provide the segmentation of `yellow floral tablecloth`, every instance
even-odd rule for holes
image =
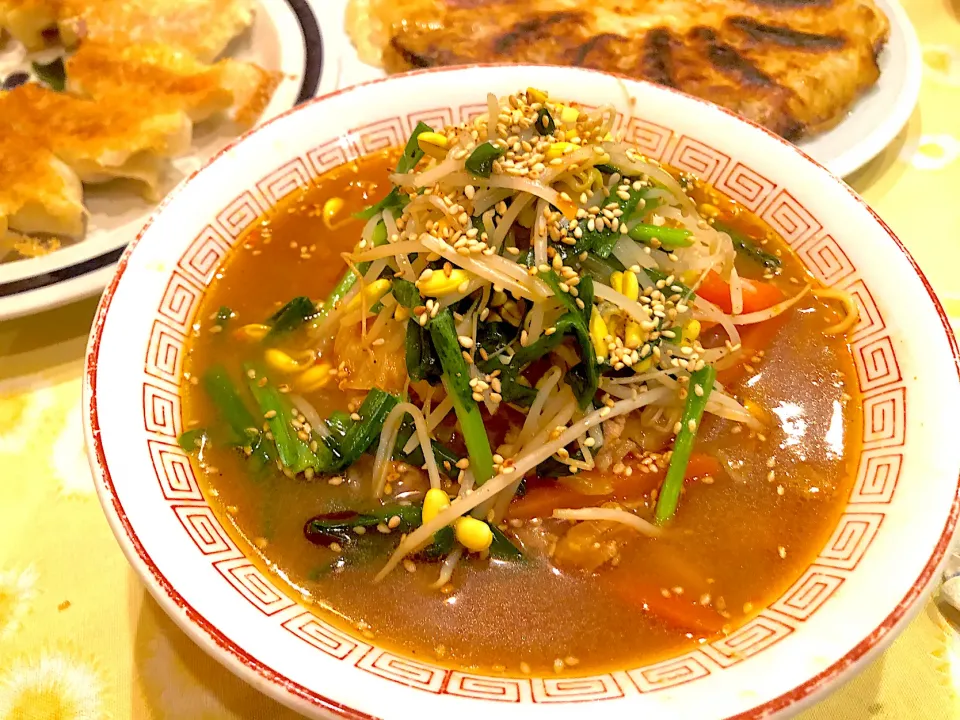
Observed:
[[[84,346],[97,301],[92,299],[45,314],[0,325],[0,720],[97,720],[101,718],[288,718],[293,714],[240,682],[197,647],[170,621],[140,585],[117,546],[100,509],[85,460],[80,401]],[[960,86],[960,0],[907,0],[906,6],[924,47],[924,77],[920,103],[907,128],[888,149],[848,180],[898,233],[933,283],[956,325],[960,329]],[[960,633],[932,601],[885,653],[853,681],[801,716],[805,720],[960,718]]]

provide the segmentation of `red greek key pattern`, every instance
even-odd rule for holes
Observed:
[[[503,678],[477,676],[455,671],[450,674],[444,691],[448,694],[476,699],[497,701],[510,703],[531,702],[532,694],[529,681]]]
[[[357,148],[349,143],[346,139],[336,139],[323,144],[307,152],[307,159],[317,177],[358,157]]]
[[[374,650],[366,655],[357,663],[357,667],[385,679],[407,686],[433,693],[441,693],[448,672],[440,668],[404,658],[385,652]]]
[[[831,235],[824,234],[796,250],[803,262],[816,278],[826,285],[833,286],[852,275],[856,271],[849,259]]]
[[[290,194],[308,186],[311,180],[307,165],[303,159],[298,157],[273,171],[257,183],[257,187],[271,206],[275,206]]]
[[[187,277],[174,270],[171,276],[159,307],[158,312],[172,324],[174,328],[185,334],[189,331],[189,327],[200,301],[202,294],[201,290],[190,282]]]
[[[905,417],[906,391],[902,385],[864,398],[863,404],[864,426],[864,449],[870,449],[880,447],[902,447],[905,442],[906,416]]]
[[[756,212],[776,188],[774,183],[758,173],[737,161],[726,175],[721,175],[715,186],[720,191],[739,203],[752,212]]]
[[[680,171],[692,173],[700,179],[711,184],[715,183],[718,175],[724,171],[730,160],[729,156],[693,139],[686,136],[682,136],[672,155],[669,164]]]
[[[178,263],[178,267],[188,276],[202,287],[209,285],[221,263],[229,251],[229,247],[227,243],[216,229],[208,225],[194,240]]]
[[[781,189],[762,213],[761,218],[791,246],[797,246],[821,230],[821,226],[797,200],[785,189]]]
[[[356,660],[370,650],[370,646],[357,641],[318,618],[311,613],[307,612],[285,621],[282,626],[293,634],[324,653],[340,660],[345,660],[352,657]]]
[[[883,335],[865,342],[853,343],[853,356],[860,384],[861,391],[866,392],[901,380],[901,374],[890,335]]]
[[[454,672],[378,650],[306,611],[287,617],[294,602],[283,595],[237,549],[202,496],[189,456],[172,441],[182,430],[180,398],[172,391],[145,381],[143,399],[145,428],[170,440],[148,439],[148,448],[162,493],[193,543],[230,585],[259,611],[278,620],[287,631],[320,652],[379,677],[426,692],[511,703],[570,703],[623,697],[625,688],[643,693],[675,687],[707,677],[775,645],[793,632],[793,622],[805,622],[831,599],[867,551],[883,522],[882,512],[846,512],[820,557],[780,599],[731,635],[684,655],[623,673],[582,678],[513,679]],[[668,161],[679,169],[697,175],[751,211],[757,212],[796,249],[803,263],[826,285],[845,285],[860,306],[861,318],[852,335],[859,385],[864,391],[864,449],[848,511],[867,504],[890,504],[903,466],[899,449],[905,441],[906,397],[895,349],[877,306],[846,253],[794,197],[762,175],[694,138],[674,135],[669,129],[639,118],[625,119],[618,113],[616,123],[647,158]],[[171,276],[155,319],[145,363],[145,374],[176,387],[182,374],[183,339],[190,329],[202,295],[233,246],[253,222],[289,194],[307,186],[312,179],[363,154],[402,144],[419,119],[436,128],[458,121],[468,122],[488,111],[485,102],[453,108],[428,109],[358,128],[346,137],[329,141],[273,171],[217,213],[217,225],[206,227],[188,247]]]
[[[626,118],[622,112],[617,111],[614,116],[612,125],[610,131],[611,135],[616,136],[621,135],[625,135],[625,126]]]
[[[843,288],[852,295],[858,307],[860,319],[847,335],[854,342],[870,336],[886,328],[885,323],[871,293],[866,287],[862,281],[858,279]]]
[[[460,105],[459,112],[460,122],[469,123],[473,122],[474,120],[487,112],[488,108],[486,103],[479,103],[475,104]]]
[[[371,154],[378,151],[404,144],[406,140],[404,129],[400,118],[394,117],[373,123],[354,129],[351,133],[360,150],[361,154]]]
[[[875,503],[886,504],[890,503],[897,486],[903,459],[903,453],[882,451],[864,451],[861,455],[857,478],[849,500],[849,504],[868,503]]]
[[[558,703],[581,702],[610,699],[623,697],[623,691],[612,676],[608,674],[582,678],[552,678],[532,679],[531,684],[534,701],[538,703]]]
[[[729,667],[772,646],[793,632],[793,628],[766,614],[761,614],[751,620],[732,634],[703,648],[704,652],[717,662],[722,667]]]
[[[648,158],[659,160],[663,158],[673,134],[671,130],[662,126],[634,117],[632,117],[626,124],[625,141],[636,146],[639,151]]]
[[[427,110],[421,110],[407,115],[407,122],[410,134],[419,122],[423,122],[432,128],[436,131],[442,131],[443,128],[454,124],[453,109],[448,107],[443,107]]]
[[[155,319],[152,329],[145,362],[145,371],[152,376],[174,384],[178,383],[181,376],[184,344],[184,336],[175,330]]]
[[[271,209],[265,205],[250,191],[246,191],[217,215],[217,221],[231,240],[235,242],[246,233],[249,228]],[[218,262],[213,269],[217,269]]]
[[[878,513],[847,513],[842,516],[836,529],[816,561],[820,564],[848,570],[852,570],[856,568],[871,543],[882,523],[884,516]]]
[[[226,580],[246,598],[250,603],[264,614],[270,616],[294,605],[294,602],[281,593],[270,581],[245,558],[235,558],[214,563],[214,566]]]
[[[169,436],[171,438],[176,438],[182,433],[181,405],[179,396],[172,392],[146,382],[143,389],[143,400],[145,428],[148,432]]]
[[[173,510],[190,537],[204,555],[220,554],[226,552],[238,553],[239,552],[215,517],[211,508],[205,505],[172,505]]]
[[[162,443],[154,440],[148,440],[148,448],[155,473],[163,495],[168,501],[203,500],[189,457],[178,446]]]
[[[845,578],[838,571],[826,568],[811,566],[803,575],[782,597],[772,604],[771,609],[799,620],[805,621],[819,609],[834,593],[843,583]]]
[[[716,670],[716,665],[705,655],[698,650],[685,655],[628,672],[629,676],[640,692],[649,692],[678,686],[707,676]]]

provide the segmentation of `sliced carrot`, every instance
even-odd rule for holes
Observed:
[[[631,464],[633,472],[630,476],[622,475],[614,475],[610,473],[614,490],[611,497],[618,500],[634,500],[645,495],[661,485],[665,476],[665,470],[656,470],[652,472],[647,472],[638,468],[638,464]],[[602,502],[610,499],[605,497]]]
[[[579,476],[585,478],[598,477],[608,481],[612,488],[612,493],[593,495],[584,494],[569,486],[553,481],[545,481],[529,487],[525,495],[511,503],[508,513],[510,518],[526,519],[551,516],[555,508],[573,509],[598,506],[611,500],[634,500],[650,492],[662,483],[666,471],[643,472],[635,463],[632,475],[615,474],[597,470],[580,472]],[[708,475],[716,477],[721,473],[721,465],[715,458],[701,453],[694,453],[690,458],[684,479],[692,482]]]
[[[614,592],[626,603],[640,608],[666,623],[678,629],[710,636],[720,633],[726,621],[721,615],[711,608],[691,601],[685,597],[672,594],[665,596],[661,589],[646,582],[627,570],[620,569],[605,573],[605,578],[610,584]]]
[[[785,295],[777,286],[770,283],[741,278],[743,301],[743,313],[755,312],[766,309],[785,299]],[[730,286],[716,271],[710,271],[695,292],[698,296],[716,305],[726,313],[732,313],[732,308],[730,293]]]
[[[555,481],[550,481],[528,488],[526,494],[521,498],[514,500],[509,507],[507,515],[511,518],[526,519],[537,517],[550,517],[554,509],[561,508],[579,508],[600,505],[610,496],[585,495]]]
[[[637,465],[633,465],[634,471],[631,476],[619,475],[612,476],[614,491],[612,496],[619,500],[631,500],[642,496],[654,489],[659,487],[665,476],[665,470],[658,470],[654,472],[647,472],[637,469]],[[722,471],[721,463],[713,457],[702,453],[693,453],[690,458],[685,472],[684,479],[687,483],[695,482],[707,476],[718,477]]]

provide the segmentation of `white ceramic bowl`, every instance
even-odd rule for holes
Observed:
[[[196,642],[251,684],[303,713],[324,717],[418,717],[580,718],[588,708],[607,717],[752,718],[796,711],[863,665],[886,645],[919,606],[953,537],[958,511],[960,396],[957,348],[942,310],[921,273],[895,236],[851,190],[787,143],[721,109],[662,88],[584,70],[540,67],[497,66],[436,70],[382,80],[326,96],[261,127],[219,155],[164,202],[124,257],[101,302],[89,345],[85,391],[87,443],[103,508],[124,551],[160,604]],[[271,206],[318,174],[360,155],[403,142],[419,119],[438,126],[484,113],[486,92],[511,93],[530,84],[593,107],[612,102],[622,113],[617,125],[644,153],[700,176],[757,213],[784,237],[816,277],[856,295],[863,317],[850,336],[864,405],[863,455],[846,511],[822,552],[782,597],[730,636],[655,665],[581,678],[501,678],[458,672],[401,657],[344,633],[286,597],[242,555],[204,500],[189,460],[174,441],[182,429],[180,387],[184,347],[205,289],[246,228]]]
[[[152,212],[151,206],[130,193],[130,187],[119,183],[85,187],[85,203],[90,213],[84,239],[47,255],[4,264],[0,268],[0,322],[54,308],[100,293],[113,275],[118,257]],[[332,50],[338,45],[336,38],[321,37],[316,10],[305,0],[255,0],[255,20],[251,28],[231,44],[230,55],[233,59],[251,62],[281,72],[284,78],[263,113],[262,120],[275,117],[300,102],[336,88],[339,58]],[[234,132],[228,123],[195,129],[191,152],[173,161],[170,178],[178,178],[193,171],[233,138]],[[10,53],[7,58],[0,57],[0,75],[12,69],[21,69],[22,61],[18,53]],[[4,67],[4,61],[12,56],[19,58],[13,67]]]

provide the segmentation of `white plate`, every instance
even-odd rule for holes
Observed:
[[[86,239],[47,256],[0,265],[0,320],[6,320],[55,307],[101,292],[112,275],[116,262],[127,243],[133,239],[155,207],[131,193],[129,187],[114,184],[101,187],[85,187],[85,201],[91,212]],[[285,76],[264,114],[264,120],[274,117],[303,101],[335,87],[336,74],[327,70],[330,49],[325,46],[314,10],[308,0],[260,0],[253,27],[233,42],[226,53],[233,58],[257,63],[266,68],[280,70]],[[192,154],[174,161],[175,175],[168,184],[169,189],[194,172],[236,136],[229,128],[215,123],[195,126]],[[5,71],[24,60],[23,50],[9,41],[0,50],[0,71]]]
[[[903,8],[893,0],[874,0],[887,15],[891,24],[890,39],[879,60],[881,75],[879,82],[857,103],[845,119],[832,130],[798,144],[802,150],[840,177],[847,176],[864,165],[880,153],[897,135],[907,123],[918,101],[922,77],[922,52],[914,29]]]
[[[891,25],[890,39],[879,60],[881,76],[877,84],[856,104],[847,117],[831,130],[814,138],[798,143],[798,147],[835,174],[841,177],[849,175],[880,153],[896,136],[906,124],[917,103],[922,76],[922,55],[915,31],[903,8],[894,0],[874,0],[888,17]],[[352,44],[344,31],[344,14],[347,0],[327,0],[332,3],[333,12],[324,14],[321,20],[325,34],[341,44],[335,71],[339,88],[384,76],[383,71],[360,62]]]

